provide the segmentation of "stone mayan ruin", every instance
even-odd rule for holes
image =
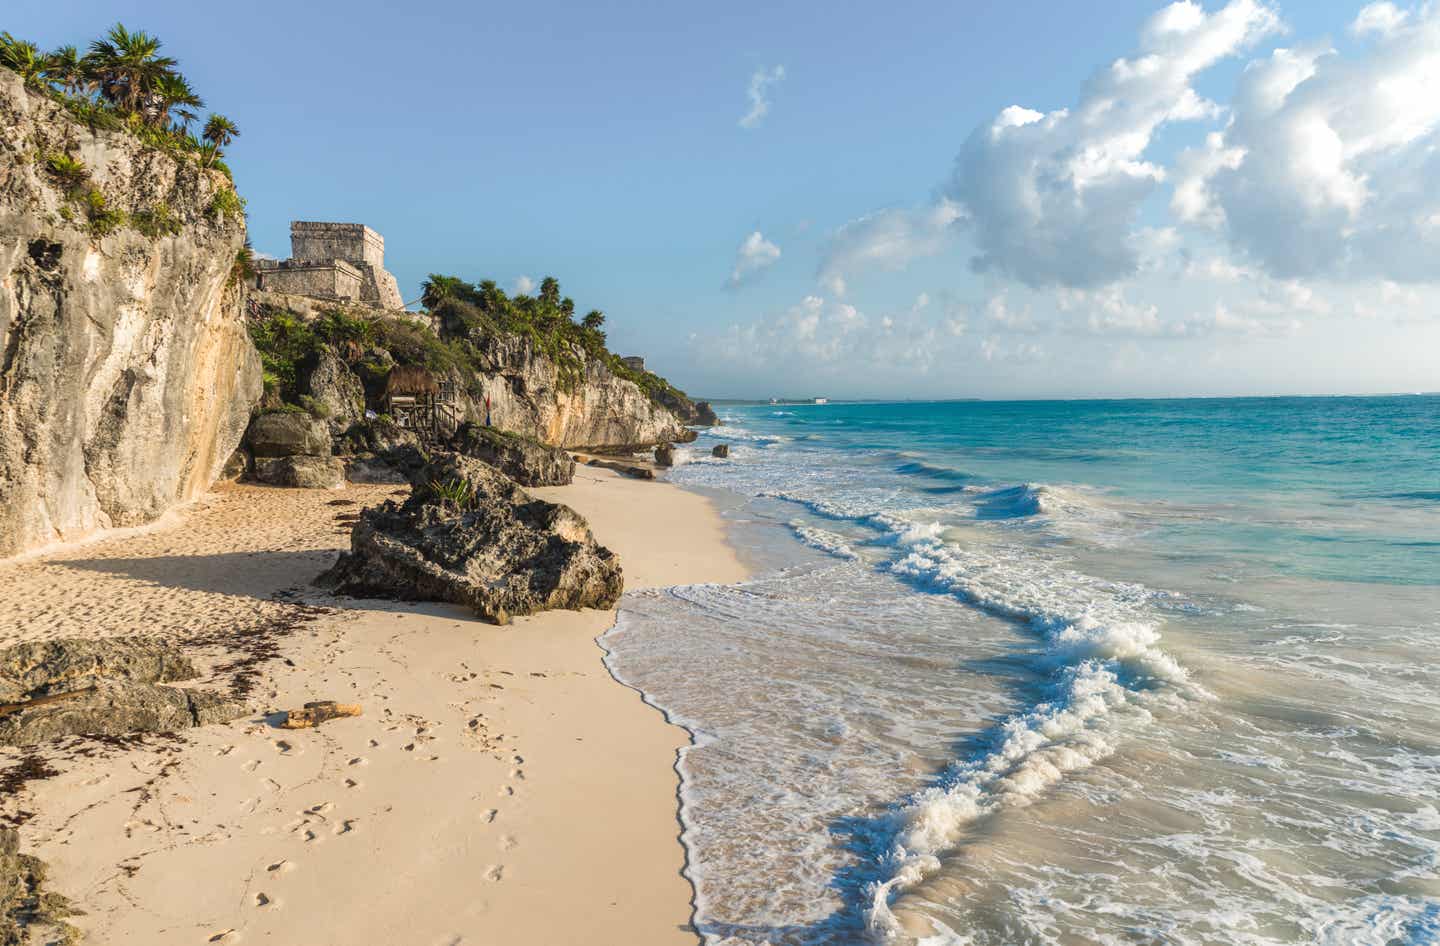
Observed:
[[[384,238],[363,224],[293,221],[291,225],[291,258],[286,260],[261,260],[256,263],[256,289],[328,300],[345,300],[387,309],[402,309],[404,305],[396,280],[384,267]]]

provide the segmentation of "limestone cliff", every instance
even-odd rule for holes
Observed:
[[[251,406],[261,394],[261,365],[245,329],[239,285],[231,273],[244,239],[244,223],[223,174],[148,146],[124,130],[94,131],[43,95],[25,90],[17,75],[0,69],[0,556],[80,535],[99,527],[136,525],[152,520],[176,503],[198,496],[216,478],[244,432]]]
[[[569,448],[647,447],[662,443],[689,439],[682,417],[653,400],[633,382],[617,377],[596,359],[585,359],[582,378],[567,386],[558,365],[520,335],[492,335],[479,341],[478,350],[490,362],[491,370],[478,376],[484,391],[491,399],[492,423],[499,428],[529,436],[551,445]],[[470,420],[484,422],[483,398],[470,400]]]

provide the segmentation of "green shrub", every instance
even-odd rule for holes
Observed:
[[[183,226],[168,204],[163,201],[132,214],[131,219],[133,226],[144,235],[152,239],[179,234]]]
[[[62,153],[50,154],[44,158],[44,166],[47,172],[70,191],[80,187],[88,181],[89,173],[83,161],[68,154]]]
[[[297,366],[316,350],[320,343],[311,328],[292,313],[281,311],[272,313],[266,317],[249,321],[248,327],[252,340],[261,356],[263,368],[267,376],[274,378],[281,399],[292,403],[296,400]]]
[[[226,220],[243,218],[246,202],[237,192],[229,188],[220,188],[212,198],[208,210]]]
[[[467,480],[459,479],[452,479],[444,481],[432,480],[428,485],[428,491],[431,496],[453,506],[461,510],[470,510],[475,508],[477,504],[477,495],[474,485]]]
[[[299,406],[318,420],[328,420],[333,413],[329,406],[307,394],[299,396]]]
[[[124,226],[127,218],[123,210],[110,207],[104,194],[96,188],[90,188],[80,199],[84,211],[87,219],[90,232],[97,237],[110,234]]]

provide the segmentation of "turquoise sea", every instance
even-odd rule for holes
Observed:
[[[695,736],[680,761],[683,826],[699,926],[708,944],[1163,944],[1440,944],[1440,396],[1130,401],[757,405],[721,409],[726,425],[702,434],[670,478],[716,494],[756,575],[745,584],[688,586],[626,595],[616,627],[604,639],[612,670]],[[713,444],[730,443],[730,459],[710,458]]]

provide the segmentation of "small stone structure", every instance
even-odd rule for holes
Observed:
[[[362,224],[295,221],[291,224],[291,258],[283,261],[261,260],[256,263],[256,289],[326,299],[348,300],[386,309],[402,309],[404,305],[395,279],[384,267],[384,239],[377,232]]]
[[[639,372],[645,371],[645,362],[643,356],[635,356],[625,356],[620,359],[622,363],[632,370]]]

